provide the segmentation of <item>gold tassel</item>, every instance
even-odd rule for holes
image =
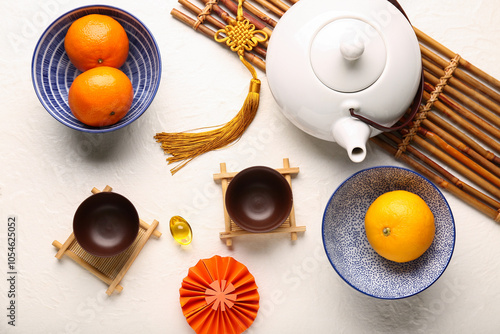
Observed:
[[[168,163],[182,162],[171,170],[172,175],[181,169],[194,158],[204,153],[214,150],[223,148],[238,140],[254,119],[259,105],[260,93],[260,81],[257,77],[255,69],[244,58],[244,52],[249,51],[260,42],[264,42],[268,37],[266,33],[259,30],[255,30],[255,26],[251,24],[243,16],[242,4],[244,0],[239,0],[237,19],[230,22],[225,28],[218,31],[214,37],[217,42],[225,42],[233,51],[237,52],[241,61],[245,65],[252,75],[248,95],[242,107],[236,116],[230,121],[224,125],[215,129],[203,132],[156,133],[155,140],[160,143],[164,152],[172,156],[166,159]]]
[[[254,119],[259,103],[260,80],[256,79],[252,79],[249,92],[242,108],[234,118],[223,126],[216,129],[204,132],[194,133],[187,132],[171,133],[158,133],[154,138],[160,143],[163,150],[173,156],[166,159],[169,164],[181,161],[185,161],[171,169],[172,176],[194,158],[209,151],[222,148],[227,146],[239,138]]]

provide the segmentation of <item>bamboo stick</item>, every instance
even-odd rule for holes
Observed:
[[[140,226],[145,230],[149,229],[150,225],[146,223],[146,222],[141,219],[140,220]],[[157,238],[160,238],[162,235],[162,233],[156,229],[155,228],[152,235]]]
[[[440,187],[448,191],[478,210],[492,219],[496,219],[498,215],[498,212],[469,194],[443,179],[410,157],[406,153],[400,154],[400,159],[412,167]],[[394,156],[397,150],[397,149],[386,143],[378,137],[372,137],[370,140]]]
[[[454,86],[456,89],[458,95],[461,91],[463,93],[474,101],[479,103],[493,111],[496,115],[500,114],[500,106],[490,99],[486,97],[478,91],[468,86],[461,81],[456,78],[452,77],[448,81],[449,85]],[[425,69],[432,73],[438,77],[443,77],[445,74],[444,70],[435,65],[425,58],[423,58],[422,61]]]
[[[220,172],[222,173],[215,174],[213,175],[214,181],[219,181],[225,179],[230,179],[234,177],[239,172]],[[276,168],[276,171],[283,175],[288,175],[286,174],[292,175],[296,175],[300,172],[298,167],[290,167],[288,168]]]
[[[496,197],[500,199],[500,189],[496,188],[500,186],[500,180],[492,175],[488,177],[488,181],[478,175],[439,149],[425,141],[425,140],[418,136],[414,136],[413,139],[414,143],[423,148],[448,166],[452,168],[470,180]],[[408,130],[404,129],[399,131],[403,134],[407,134]]]
[[[221,178],[222,193],[223,207],[224,213],[225,227],[225,231],[230,231],[231,229],[231,219],[227,211],[225,201],[227,188],[229,183],[228,178]],[[226,163],[220,163],[220,168],[221,174],[227,173]],[[230,247],[231,245],[232,247],[232,240],[233,239],[230,238],[226,239],[226,246]]]
[[[306,230],[306,226],[286,227],[281,226],[279,227],[267,232],[260,232],[257,234],[262,235],[270,235],[278,233],[292,233],[305,232]],[[229,240],[234,237],[246,235],[250,234],[249,233],[249,232],[245,230],[235,230],[233,231],[225,232],[220,232],[219,235],[220,239],[224,239]]]
[[[290,227],[292,228],[296,228],[295,210],[293,205],[292,207],[289,216]],[[283,165],[284,169],[290,169],[290,165],[289,160],[288,158],[284,158],[283,161]],[[284,176],[288,183],[290,187],[290,189],[292,188],[291,179],[291,174],[285,174]],[[291,240],[293,241],[297,240],[297,232],[291,232]]]
[[[500,139],[500,130],[494,127],[458,104],[449,99],[445,94],[440,94],[440,100],[447,102],[447,105],[446,105],[439,101],[434,102],[434,106],[439,111],[469,131],[496,150],[500,153],[500,144],[487,135],[472,124],[466,121],[468,120],[477,125],[489,133],[495,138]],[[434,89],[434,88],[426,83],[423,97],[425,100],[429,100],[431,94],[427,92]],[[461,116],[457,115],[452,109],[446,106],[448,105],[452,107],[454,110],[459,112]]]
[[[191,12],[196,15],[198,15],[202,13],[202,9],[196,6],[187,0],[178,0],[178,2]],[[210,15],[206,15],[205,18],[208,23],[213,25],[217,28],[220,29],[224,29],[227,25],[223,23],[216,19],[212,16]],[[259,55],[264,58],[266,57],[267,53],[265,49],[259,46],[253,47],[253,51]]]
[[[448,85],[446,85],[443,90],[447,94],[452,98],[458,101],[472,110],[482,117],[486,119],[495,125],[500,127],[500,119],[499,117],[470,98],[462,94],[454,88]],[[426,70],[424,70],[424,77],[427,83],[436,86],[439,82],[439,78],[435,77],[433,74]],[[442,94],[439,98],[441,99]]]
[[[482,70],[478,68],[464,59],[462,57],[459,62],[460,66],[482,79],[486,82],[492,85],[497,89],[500,90],[500,81],[496,79]],[[447,57],[448,58],[452,59],[456,54],[421,31],[417,28],[413,27],[416,34],[419,40],[430,46]]]
[[[263,0],[252,0],[257,3],[264,8],[268,10],[279,17],[283,16],[284,15],[284,11],[279,8],[269,1]]]
[[[176,9],[171,10],[171,15],[180,21],[188,25],[189,26],[193,27],[196,22],[195,20],[184,14]],[[261,59],[251,53],[245,52],[245,59],[249,61],[253,65],[257,67],[263,71],[265,71],[265,62]],[[213,39],[216,32],[202,24],[200,24],[197,30],[196,30],[204,35],[209,37]]]
[[[269,0],[267,1],[271,3],[280,9],[281,11],[286,12],[290,7],[290,6],[279,0]]]
[[[75,239],[74,233],[72,232],[67,240],[59,247],[57,247],[58,249],[58,251],[55,256],[57,259],[61,259],[71,244]],[[55,240],[54,242],[56,242]]]
[[[499,103],[500,103],[500,94],[471,76],[459,68],[456,68],[453,74],[453,76],[462,81],[469,86],[481,92],[488,97]],[[425,45],[420,44],[420,48],[422,55],[442,68],[444,68],[449,65],[449,60],[444,59],[429,49]]]

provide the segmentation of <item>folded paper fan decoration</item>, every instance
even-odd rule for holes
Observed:
[[[259,307],[259,296],[254,277],[245,266],[231,257],[215,256],[209,259],[202,259],[194,266],[189,269],[188,275],[184,278],[180,291],[180,302],[184,316],[189,324],[197,334],[215,334],[219,333],[230,334],[239,334],[246,330],[256,318]]]

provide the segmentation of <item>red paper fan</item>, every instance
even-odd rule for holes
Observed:
[[[183,312],[189,324],[197,334],[239,334],[246,330],[253,322],[256,317],[259,307],[259,296],[254,278],[245,266],[231,257],[215,256],[209,259],[202,259],[195,266],[190,268],[188,274],[184,279],[180,291],[180,301]]]

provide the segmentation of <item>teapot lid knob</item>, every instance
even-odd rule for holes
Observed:
[[[364,43],[354,40],[350,40],[346,41],[342,41],[339,46],[340,51],[342,55],[345,59],[349,61],[353,61],[357,60],[361,57],[365,50],[365,48]]]

